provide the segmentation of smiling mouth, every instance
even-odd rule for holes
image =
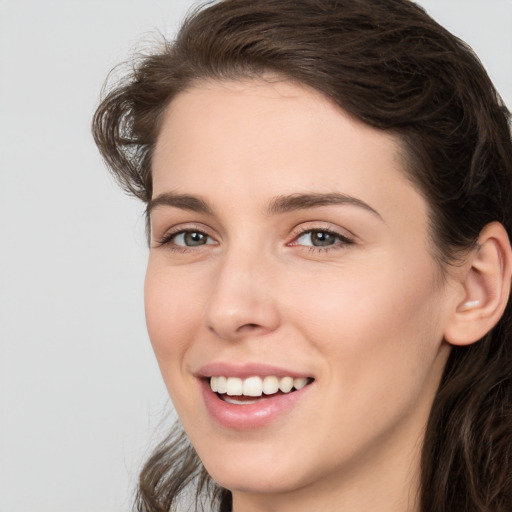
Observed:
[[[245,405],[255,403],[259,401],[263,398],[271,398],[275,396],[292,393],[299,390],[312,383],[314,379],[305,377],[295,378],[288,376],[283,377],[271,376],[260,377],[258,376],[252,376],[244,379],[236,377],[217,376],[213,376],[209,378],[210,389],[216,393],[219,398],[227,403],[239,405]]]

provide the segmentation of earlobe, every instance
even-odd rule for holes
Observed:
[[[465,264],[461,282],[464,292],[463,299],[458,302],[445,330],[445,340],[454,345],[468,345],[479,340],[493,328],[499,320],[505,309],[510,293],[512,269],[512,252],[509,239],[505,229],[500,223],[494,222],[487,225],[480,234],[477,247],[472,251]]]

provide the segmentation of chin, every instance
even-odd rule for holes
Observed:
[[[229,447],[216,453],[212,453],[211,448],[206,447],[205,457],[201,459],[205,468],[216,483],[233,492],[261,494],[276,494],[292,492],[314,482],[323,472],[311,460],[309,465],[307,459],[303,457],[304,453],[299,446],[294,447],[294,453],[288,453],[279,446],[272,446],[272,443],[267,441],[264,445],[247,443],[245,447],[240,445]]]
[[[216,466],[209,474],[220,486],[234,492],[253,494],[278,494],[290,492],[302,487],[306,484],[295,471],[276,468],[270,469],[249,464],[247,468],[243,470]]]

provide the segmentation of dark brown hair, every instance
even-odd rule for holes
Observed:
[[[94,116],[93,128],[95,140],[112,173],[126,191],[148,203],[152,195],[151,162],[163,112],[175,96],[201,79],[226,80],[271,74],[307,85],[319,91],[351,115],[373,127],[396,134],[403,143],[408,176],[429,203],[432,244],[441,264],[452,264],[461,251],[474,246],[484,225],[499,220],[512,235],[512,146],[508,112],[479,61],[468,46],[432,20],[420,7],[408,0],[224,0],[195,11],[185,21],[175,41],[138,60],[127,77],[107,93]],[[423,448],[420,504],[422,512],[510,512],[512,508],[512,314],[510,303],[498,325],[480,341],[468,347],[453,347],[431,412]],[[211,481],[183,433],[175,431],[158,448],[142,471],[137,502],[139,512],[169,511],[190,482],[197,490],[197,504],[204,495],[219,511],[231,510],[231,494]]]

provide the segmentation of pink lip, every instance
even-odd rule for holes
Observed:
[[[202,367],[197,373],[199,383],[206,408],[209,414],[214,421],[224,427],[237,430],[247,430],[261,428],[300,405],[301,400],[307,396],[314,383],[310,384],[299,390],[284,394],[265,396],[255,403],[241,405],[227,403],[211,390],[207,376],[233,376],[241,378],[246,378],[252,376],[262,376],[273,375],[278,377],[289,376],[296,378],[309,376],[305,374],[266,365],[254,364],[248,364],[241,366],[235,366],[222,363],[214,363]]]
[[[211,390],[208,381],[202,379],[201,383],[203,398],[207,409],[211,417],[218,423],[227,428],[239,430],[247,430],[260,428],[268,424],[294,407],[296,407],[298,403],[306,394],[312,385],[308,385],[300,390],[285,394],[264,398],[255,403],[242,405],[232,404],[225,402],[215,393]]]

